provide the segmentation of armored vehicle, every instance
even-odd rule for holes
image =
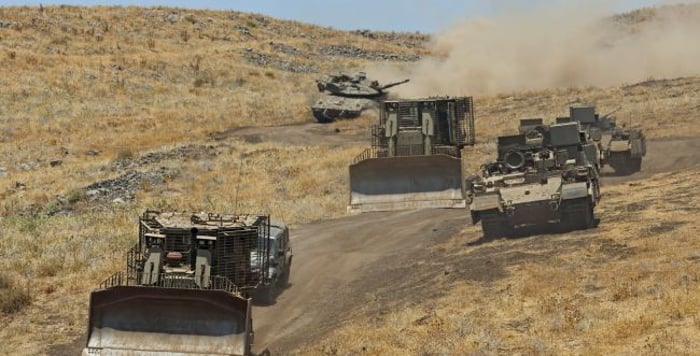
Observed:
[[[378,123],[371,128],[372,146],[355,158],[349,167],[350,181],[350,193],[349,212],[360,212],[428,208],[455,208],[466,207],[461,148],[475,143],[473,101],[471,97],[445,98],[385,101],[381,103]]]
[[[598,155],[597,145],[589,141],[587,133],[575,122],[543,125],[524,122],[518,135],[498,137],[498,156],[496,160],[483,166],[481,174],[469,183],[473,197],[470,209],[473,224],[481,222],[485,239],[507,236],[522,227],[551,224],[566,229],[580,229],[589,227],[594,219],[593,210],[599,199],[599,173],[595,163]]]
[[[363,110],[367,109],[375,105],[378,100],[385,98],[387,94],[386,89],[408,82],[408,79],[383,85],[375,80],[368,80],[365,72],[359,72],[354,74],[349,74],[343,73],[335,75],[331,75],[327,77],[316,81],[318,90],[326,95],[317,101],[312,107],[312,112],[317,121],[321,123],[326,123],[343,118],[353,118],[359,116]]]
[[[599,143],[601,147],[602,157],[602,165],[608,165],[614,169],[615,173],[621,175],[627,175],[640,171],[643,157],[646,155],[646,139],[641,129],[633,129],[617,126],[616,120],[612,115],[612,113],[601,116],[595,113],[595,106],[578,106],[576,107],[570,107],[570,120],[579,122],[585,129],[589,130],[591,137]]]
[[[271,223],[267,215],[228,215],[205,213],[166,213],[147,211],[139,219],[139,242],[127,252],[127,271],[117,273],[104,282],[99,289],[91,293],[86,351],[88,355],[153,353],[172,354],[250,355],[253,337],[250,296],[261,290],[274,291],[273,285],[280,281],[287,282],[292,251],[288,246],[288,231],[282,223]]]

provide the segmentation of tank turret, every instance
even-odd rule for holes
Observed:
[[[328,76],[324,78],[316,80],[318,90],[325,94],[312,107],[313,114],[317,121],[323,123],[331,122],[336,119],[345,118],[353,118],[359,116],[363,110],[371,107],[379,100],[387,96],[386,90],[392,87],[408,82],[410,79],[382,84],[375,80],[369,80],[364,72],[358,72],[353,74],[343,73]]]

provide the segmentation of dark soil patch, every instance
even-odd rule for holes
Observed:
[[[676,230],[680,227],[687,224],[687,222],[679,221],[663,221],[654,225],[646,227],[641,230],[639,234],[640,237],[653,237]]]
[[[631,247],[624,243],[619,243],[611,239],[602,239],[599,247],[598,248],[598,252],[604,255],[605,259],[612,258],[624,259],[630,257],[636,253],[635,248]]]

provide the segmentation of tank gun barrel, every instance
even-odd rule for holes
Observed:
[[[615,113],[622,109],[622,106],[618,106],[618,107],[610,112],[607,113],[603,115],[600,116],[602,117],[609,117]]]
[[[410,79],[407,79],[400,81],[386,84],[381,86],[376,89],[380,90],[383,90],[406,83],[410,81]]]

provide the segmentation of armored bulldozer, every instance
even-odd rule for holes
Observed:
[[[172,354],[251,355],[253,337],[250,296],[262,290],[270,293],[279,281],[287,282],[291,260],[291,250],[288,245],[288,231],[283,224],[272,222],[267,215],[228,215],[204,213],[166,213],[147,211],[139,218],[139,241],[127,252],[127,269],[112,276],[101,285],[99,289],[91,293],[86,354]]]
[[[445,98],[383,101],[380,105],[379,120],[371,129],[372,146],[355,158],[349,167],[350,183],[350,199],[348,211],[352,213],[425,208],[466,208],[461,149],[475,143],[473,101],[471,97]]]
[[[603,165],[609,165],[619,175],[627,175],[632,174],[641,170],[642,160],[646,153],[646,139],[641,129],[634,129],[617,126],[615,117],[611,113],[601,116],[595,112],[595,106],[578,106],[574,107],[570,107],[570,115],[568,119],[578,122],[586,129],[589,130],[591,137],[600,144],[602,154],[601,159]]]
[[[387,93],[386,90],[392,87],[408,82],[409,79],[381,85],[377,80],[368,80],[365,72],[360,72],[353,74],[342,73],[335,75],[331,75],[327,77],[316,81],[318,90],[325,94],[312,107],[312,112],[317,121],[321,123],[328,123],[338,119],[359,117],[362,111],[371,107],[379,100],[386,97]]]
[[[470,209],[473,224],[481,222],[485,239],[508,236],[523,227],[552,225],[563,229],[582,229],[591,226],[594,218],[593,210],[600,198],[599,185],[599,173],[595,163],[599,154],[596,144],[589,140],[587,131],[581,129],[578,123],[572,122],[547,125],[531,121],[522,123],[519,135],[498,137],[498,156],[495,161],[485,164],[480,175],[468,183],[472,198]]]

